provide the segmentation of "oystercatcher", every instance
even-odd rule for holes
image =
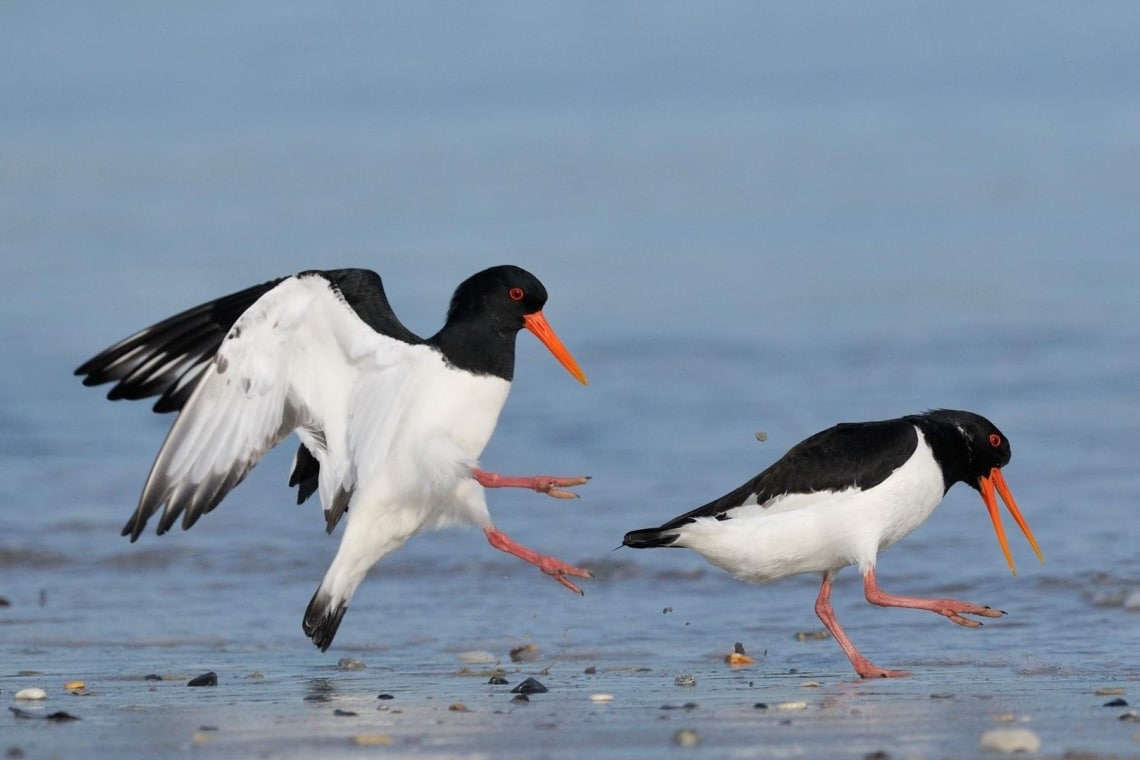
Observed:
[[[587,378],[542,315],[548,292],[537,278],[517,266],[496,266],[471,276],[455,290],[443,329],[428,339],[419,338],[394,316],[378,274],[364,269],[309,271],[267,282],[182,312],[122,340],[77,368],[86,386],[118,381],[107,397],[134,399],[160,395],[154,410],[179,412],[154,462],[137,507],[121,532],[135,542],[152,515],[161,510],[157,533],[167,532],[181,516],[184,530],[217,505],[267,452],[294,431],[301,441],[288,482],[298,488],[298,504],[318,490],[330,534],[345,513],[349,514],[339,550],[303,616],[303,630],[322,651],[330,646],[353,593],[373,564],[421,530],[475,523],[494,547],[535,565],[572,591],[582,592],[568,577],[591,578],[589,572],[519,545],[491,524],[483,488],[520,486],[559,498],[574,498],[568,488],[587,482],[581,477],[510,477],[480,469],[476,462],[494,430],[514,373],[516,334],[525,327],[584,385]]]
[[[865,596],[874,605],[930,610],[968,628],[981,624],[962,615],[997,618],[1005,612],[952,599],[928,599],[891,595],[880,588],[874,575],[877,553],[900,540],[927,519],[953,484],[963,481],[980,492],[1011,570],[1016,573],[994,496],[995,487],[1042,563],[1044,558],[1000,471],[1011,459],[1008,439],[986,418],[967,411],[937,410],[884,421],[840,424],[809,437],[792,448],[777,462],[735,490],[657,528],[633,531],[625,535],[623,545],[635,548],[687,547],[742,580],[761,583],[801,573],[822,573],[822,584],[814,609],[862,678],[908,676],[908,672],[879,668],[861,655],[838,624],[830,600],[832,582],[841,568],[855,564],[863,575]]]

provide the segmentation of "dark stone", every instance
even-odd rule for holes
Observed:
[[[217,686],[217,675],[214,671],[209,671],[190,680],[187,685],[192,687],[211,686]]]
[[[336,716],[349,717],[353,717],[358,715],[358,713],[350,710],[346,710],[338,708],[333,710],[333,714]]]
[[[768,709],[768,705],[762,702],[758,702],[753,705],[754,709],[760,710],[764,710]]]
[[[519,694],[512,698],[511,703],[529,703],[529,697],[525,694]]]
[[[143,679],[145,681],[163,681],[162,676],[158,674],[146,674]]]
[[[1124,699],[1119,697],[1104,703],[1103,707],[1126,707],[1129,703]]]
[[[378,699],[383,700],[390,700],[394,699],[394,695],[387,693],[382,693],[378,695]]]
[[[508,685],[509,681],[502,676],[494,675],[496,676],[491,676],[488,682],[489,685]]]
[[[511,693],[518,694],[547,693],[548,689],[543,684],[532,677],[529,677],[511,690]]]

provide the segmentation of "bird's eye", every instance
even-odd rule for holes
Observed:
[[[1001,446],[1002,440],[1001,436],[995,433],[989,434],[989,442],[992,447],[997,448]]]
[[[517,301],[521,301],[524,297],[524,291],[518,287],[514,287],[509,290],[509,297],[513,300]]]

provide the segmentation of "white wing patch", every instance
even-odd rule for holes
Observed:
[[[176,420],[158,454],[136,511],[124,532],[137,538],[151,514],[163,509],[158,532],[166,532],[182,514],[183,527],[189,527],[240,482],[265,453],[295,429],[320,463],[320,494],[326,513],[339,492],[351,493],[355,484],[345,443],[351,397],[362,373],[400,367],[415,347],[380,334],[366,326],[324,278],[316,274],[287,278],[255,302],[235,323],[211,362],[204,365],[200,381]]]

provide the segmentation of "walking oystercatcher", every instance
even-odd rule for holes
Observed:
[[[513,378],[517,332],[524,328],[535,334],[574,377],[585,385],[587,379],[542,315],[548,292],[537,278],[517,266],[496,266],[473,275],[456,288],[443,329],[425,341],[406,328],[392,312],[378,274],[362,269],[308,271],[261,284],[177,314],[106,349],[76,370],[87,386],[117,381],[107,397],[137,399],[159,395],[155,411],[180,411],[151,469],[136,510],[121,532],[135,542],[154,513],[162,510],[157,533],[167,532],[181,516],[184,530],[217,505],[267,452],[294,431],[301,441],[289,482],[298,487],[298,504],[318,490],[330,534],[346,511],[350,513],[339,549],[303,618],[304,631],[322,651],[329,647],[355,590],[373,564],[421,530],[475,523],[494,547],[532,563],[578,594],[582,591],[567,577],[592,578],[587,571],[522,547],[492,525],[483,488],[522,487],[564,499],[575,495],[563,489],[586,483],[586,477],[507,477],[478,468],[477,460],[494,430]]]
[[[962,616],[1000,617],[1005,612],[952,599],[925,599],[892,595],[879,588],[874,574],[877,553],[900,540],[927,519],[953,484],[963,481],[980,492],[1011,570],[1016,573],[994,497],[995,487],[1042,563],[1044,558],[1000,471],[1011,460],[1010,442],[987,418],[967,411],[936,410],[884,421],[840,424],[809,437],[792,448],[777,462],[735,490],[657,528],[626,533],[623,544],[632,548],[687,547],[742,580],[761,583],[801,573],[821,573],[823,580],[814,610],[863,678],[903,676],[906,672],[879,668],[861,655],[839,626],[829,599],[833,580],[841,568],[855,564],[863,575],[866,599],[874,605],[932,610],[960,625],[976,628],[980,623]]]

